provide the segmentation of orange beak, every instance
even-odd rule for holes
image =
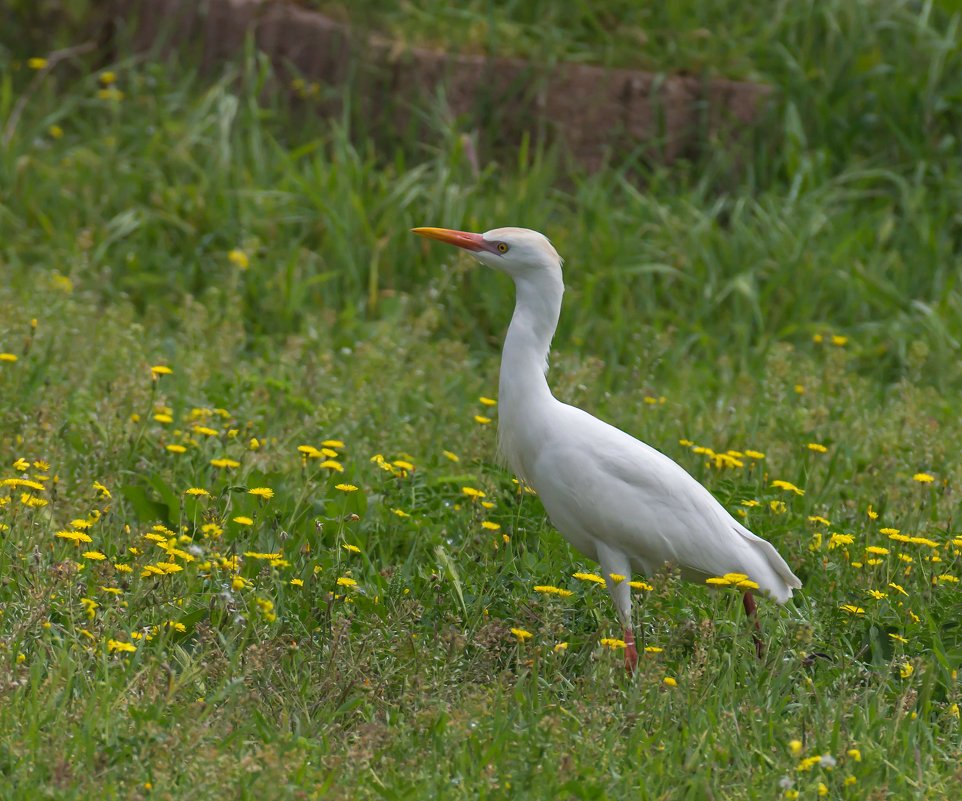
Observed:
[[[441,228],[424,227],[410,229],[413,233],[453,245],[474,252],[485,250],[494,252],[493,246],[484,240],[481,234]]]

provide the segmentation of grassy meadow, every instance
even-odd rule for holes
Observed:
[[[438,112],[432,141],[384,145],[353,136],[350,119],[322,120],[274,93],[270,67],[254,56],[203,77],[188,60],[167,65],[129,56],[105,67],[74,59],[47,73],[7,39],[0,57],[0,798],[953,799],[962,783],[962,587],[962,287],[961,20],[948,3],[776,3],[761,36],[749,17],[726,28],[745,66],[708,52],[708,66],[772,83],[776,100],[754,136],[752,158],[734,173],[721,145],[702,162],[668,168],[616,163],[585,176],[551,148],[492,155],[476,175],[456,125]],[[539,502],[495,461],[498,349],[513,306],[510,281],[407,232],[418,224],[482,230],[511,223],[545,231],[566,259],[566,300],[548,377],[557,395],[626,429],[679,461],[752,529],[774,543],[805,584],[790,605],[758,604],[768,653],[757,661],[736,588],[685,585],[670,571],[636,579],[635,627],[645,651],[636,677],[625,677],[616,616],[596,570],[553,531]],[[580,14],[551,28],[565,55],[622,64],[632,48]],[[396,3],[371,3],[382,27],[402,35]],[[643,66],[676,70],[676,53],[654,49]],[[476,23],[502,30],[513,10],[507,2]]]

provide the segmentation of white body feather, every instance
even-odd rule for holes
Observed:
[[[486,265],[511,275],[516,285],[516,305],[503,348],[499,393],[499,448],[514,473],[537,491],[553,524],[570,543],[588,557],[599,562],[629,642],[625,665],[632,669],[637,660],[630,624],[630,589],[627,580],[612,580],[611,573],[628,578],[634,570],[650,576],[667,563],[678,568],[684,578],[695,581],[731,573],[742,573],[758,584],[760,591],[781,604],[802,584],[773,546],[738,523],[708,491],[672,459],[614,427],[554,398],[546,382],[547,357],[560,314],[563,291],[561,258],[543,234],[522,228],[500,228],[480,234],[436,228],[417,228],[413,232],[469,250]]]

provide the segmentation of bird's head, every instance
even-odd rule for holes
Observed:
[[[416,234],[451,244],[468,251],[483,264],[506,273],[516,279],[532,278],[541,273],[560,274],[561,258],[548,239],[541,233],[526,228],[508,227],[493,229],[480,234],[441,228],[420,227],[411,230]]]

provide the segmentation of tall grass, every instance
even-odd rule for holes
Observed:
[[[123,102],[95,99],[96,76],[83,77],[64,102],[50,89],[37,96],[0,161],[0,178],[10,190],[3,208],[3,257],[16,281],[31,282],[57,271],[109,299],[128,295],[141,307],[180,303],[185,294],[228,296],[251,333],[299,332],[324,308],[338,314],[349,339],[351,322],[391,315],[398,293],[419,299],[441,289],[451,312],[443,329],[479,344],[497,341],[511,306],[510,283],[417,241],[406,232],[419,223],[479,229],[514,223],[544,230],[566,258],[569,290],[559,342],[583,342],[613,365],[631,363],[635,332],[677,329],[681,352],[709,362],[727,355],[754,364],[777,339],[804,340],[823,330],[853,334],[868,355],[864,367],[897,376],[911,341],[924,341],[939,366],[929,378],[955,382],[960,338],[958,270],[962,181],[958,154],[933,162],[925,152],[888,163],[859,161],[853,143],[840,169],[817,138],[835,133],[795,130],[804,98],[786,100],[782,180],[762,184],[749,164],[740,183],[720,192],[711,161],[689,171],[658,170],[644,177],[614,168],[590,176],[561,170],[553,152],[491,165],[476,176],[455,130],[440,129],[431,149],[400,143],[393,154],[353,140],[348,126],[297,116],[296,125],[278,126],[288,114],[277,100],[263,100],[264,65],[255,60],[201,89],[192,72],[173,74],[157,64],[123,70]],[[240,272],[225,256],[234,247],[250,252],[250,268]],[[830,108],[804,118],[835,120]],[[48,135],[54,123],[67,131],[61,140]]]

